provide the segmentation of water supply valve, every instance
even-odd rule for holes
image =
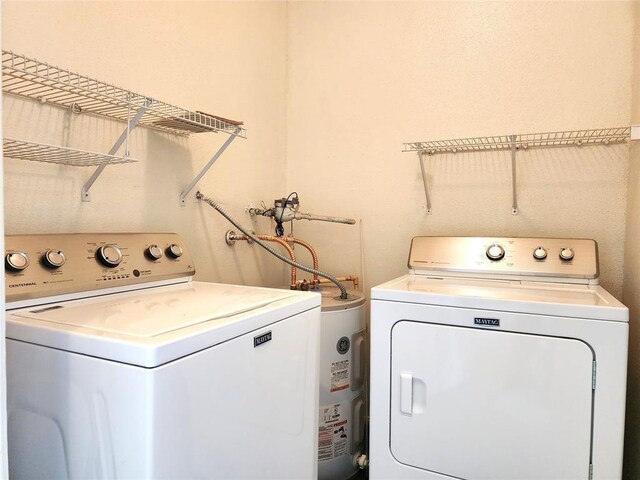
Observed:
[[[283,223],[295,220],[311,220],[347,224],[353,225],[357,222],[353,219],[318,215],[299,212],[299,208],[300,204],[297,192],[293,192],[286,198],[276,199],[274,202],[274,207],[267,209],[262,209],[251,207],[247,209],[248,213],[252,216],[257,215],[268,217],[272,217],[276,222],[276,235],[280,237],[284,235]]]

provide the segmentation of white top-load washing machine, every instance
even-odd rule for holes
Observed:
[[[371,289],[371,388],[370,479],[443,479],[447,478],[505,480],[620,479],[622,466],[629,310],[598,285],[598,251],[595,241],[581,239],[417,237],[412,242],[409,260],[409,274]]]
[[[310,479],[316,477],[320,294],[190,281],[195,269],[191,257],[176,234],[79,234],[6,237],[7,365],[9,464],[11,479],[151,479],[174,478],[229,479],[233,478]]]

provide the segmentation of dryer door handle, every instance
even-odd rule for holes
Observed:
[[[404,372],[400,374],[400,409],[401,413],[411,416],[413,412],[413,373]]]

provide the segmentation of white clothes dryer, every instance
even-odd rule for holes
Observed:
[[[598,246],[590,239],[414,237],[409,258],[409,274],[371,289],[371,388],[370,479],[465,479],[516,480],[620,479],[622,470],[628,330],[628,309],[598,285]]]
[[[316,478],[320,294],[190,281],[195,267],[177,234],[82,234],[76,235],[8,236],[6,240],[7,346],[7,370],[9,465],[11,479],[161,479],[165,478],[250,479]]]

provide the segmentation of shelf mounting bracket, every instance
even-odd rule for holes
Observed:
[[[130,119],[125,129],[108,153],[110,155],[114,155],[125,141],[128,139],[130,131],[137,125],[141,118],[154,101],[152,97],[147,97],[143,105],[139,108],[134,117]],[[91,199],[89,190],[106,167],[106,164],[99,166],[82,188],[81,195],[81,200],[85,202],[90,202]]]
[[[242,131],[242,130],[239,126],[229,137],[219,149],[215,153],[206,165],[202,169],[200,172],[192,181],[181,193],[179,199],[181,206],[185,206],[185,200],[187,196],[190,192],[200,180],[208,171],[232,142]]]
[[[517,191],[516,178],[517,180],[516,159],[517,147],[516,145],[517,135],[510,135],[509,137],[511,145],[511,156],[512,178],[512,215],[518,215],[519,211],[517,201]]]
[[[425,195],[426,201],[426,214],[432,214],[432,208],[428,190],[427,176],[424,164],[424,158],[425,152],[419,150],[418,154],[421,171],[424,188]]]

